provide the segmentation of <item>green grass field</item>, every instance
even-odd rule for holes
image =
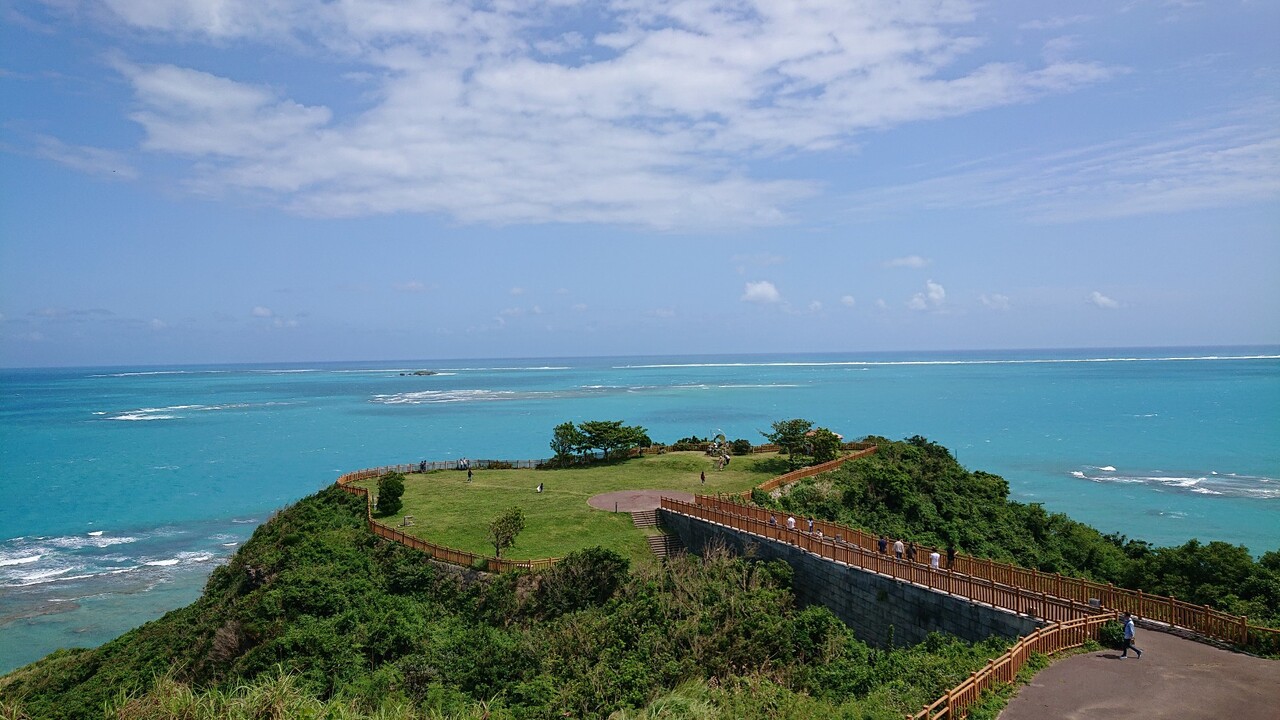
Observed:
[[[388,525],[397,525],[404,515],[413,515],[415,524],[404,531],[434,543],[490,556],[494,551],[486,536],[489,521],[511,505],[519,506],[525,515],[527,526],[504,556],[513,559],[561,557],[569,552],[599,545],[635,560],[648,554],[644,531],[633,527],[630,515],[592,509],[586,499],[600,493],[625,490],[658,489],[708,494],[744,491],[787,470],[785,461],[772,454],[734,457],[726,470],[716,471],[714,459],[699,452],[675,452],[636,458],[612,464],[558,470],[476,470],[472,483],[467,483],[465,471],[441,471],[406,475],[404,505],[398,516],[380,519]],[[376,479],[358,483],[376,493]],[[700,484],[699,472],[706,470],[707,484]],[[539,481],[545,484],[543,494],[534,492]]]

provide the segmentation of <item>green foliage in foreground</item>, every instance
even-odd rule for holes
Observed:
[[[206,717],[429,717],[553,718],[660,717],[655,707],[704,707],[705,714],[674,717],[899,717],[931,700],[1007,647],[1004,640],[973,644],[937,635],[916,647],[878,650],[861,643],[824,608],[795,608],[789,565],[746,561],[723,554],[636,564],[600,548],[573,553],[548,571],[490,576],[428,562],[422,554],[372,536],[365,526],[363,500],[331,487],[286,509],[259,528],[228,564],[214,571],[200,600],[95,649],[59,652],[0,679],[6,713],[37,718],[97,718],[111,705],[121,718]]]
[[[1038,503],[1024,504],[1008,500],[1009,486],[1003,478],[986,472],[964,470],[945,447],[915,436],[904,443],[868,437],[879,446],[876,453],[818,477],[800,482],[776,503],[786,511],[836,521],[873,532],[942,548],[953,541],[961,552],[1008,561],[1044,571],[1080,576],[1213,607],[1249,617],[1251,623],[1280,628],[1280,551],[1271,550],[1255,561],[1246,547],[1219,542],[1202,543],[1194,539],[1178,547],[1154,547],[1145,542],[1102,533],[1061,513],[1049,513]],[[752,499],[767,504],[773,501],[757,492]]]

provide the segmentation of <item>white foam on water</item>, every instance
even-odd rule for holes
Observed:
[[[96,531],[92,531],[87,533],[88,536],[93,537],[101,537],[105,532],[101,530]]]
[[[1248,355],[1244,356],[1131,357],[1112,357],[1057,359],[1050,358],[1038,359],[919,360],[913,361],[804,361],[746,362],[643,364],[612,366],[612,369],[715,368],[761,367],[836,367],[921,366],[1005,365],[1099,363],[1124,362],[1173,362],[1253,360],[1269,360],[1280,359],[1280,355]]]
[[[147,561],[142,564],[149,566],[164,567],[176,565],[181,561],[175,558],[156,561]]]
[[[1167,475],[1159,471],[1152,471],[1148,474],[1111,474],[1115,468],[1107,467],[1093,469],[1105,472],[1100,474],[1077,471],[1070,471],[1071,477],[1106,484],[1138,484],[1147,485],[1157,490],[1172,490],[1206,496],[1236,497],[1260,499],[1280,498],[1280,487],[1273,478],[1232,474],[1224,476],[1214,472],[1199,476],[1187,475]]]
[[[13,558],[8,558],[0,559],[0,567],[20,565],[39,561],[44,555],[31,555],[33,556],[28,556]]]

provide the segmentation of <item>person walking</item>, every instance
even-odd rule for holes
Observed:
[[[887,552],[887,548],[888,542],[886,536],[882,534],[879,538],[877,544],[879,553],[884,554]]]
[[[1126,659],[1128,651],[1131,647],[1136,653],[1137,659],[1141,659],[1143,651],[1134,644],[1135,630],[1133,618],[1129,612],[1123,613],[1124,625],[1124,645],[1119,659]]]
[[[907,547],[906,554],[906,559],[910,562],[915,562],[917,557],[917,549],[916,544],[912,540]]]
[[[794,516],[788,516],[786,522],[786,526],[788,530],[795,530],[796,525],[796,521]]]
[[[929,557],[930,565],[933,570],[939,570],[940,558],[940,553],[936,549],[931,552]]]
[[[893,545],[895,556],[897,560],[902,560],[904,556],[904,544],[901,539],[896,539]]]
[[[954,568],[954,564],[956,553],[956,549],[953,543],[949,543],[946,550],[947,564],[947,569],[950,570]]]
[[[468,483],[472,482],[473,478],[473,472],[468,466],[467,473],[467,481]]]
[[[701,484],[705,486],[706,477],[705,470],[701,471],[700,478]]]

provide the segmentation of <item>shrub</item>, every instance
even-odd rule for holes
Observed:
[[[397,514],[403,505],[402,498],[404,491],[404,476],[397,472],[389,472],[380,477],[378,481],[378,501],[376,509],[379,515],[387,516]]]
[[[753,446],[749,440],[740,438],[741,439],[735,439],[731,444],[732,453],[735,455],[748,455],[752,453]]]
[[[1123,647],[1124,643],[1124,631],[1123,626],[1119,621],[1113,620],[1103,624],[1099,630],[1099,643],[1105,647],[1115,649],[1119,649]]]

